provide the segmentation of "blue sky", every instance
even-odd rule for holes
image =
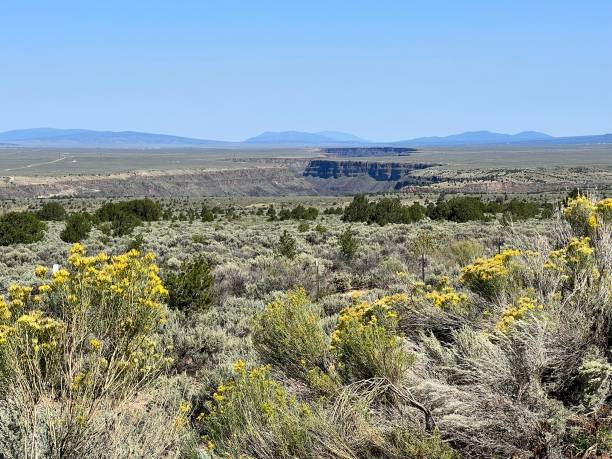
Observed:
[[[342,130],[375,140],[392,140],[481,129],[509,132],[540,130],[557,136],[612,132],[612,2],[608,0],[470,1],[333,1],[233,1],[179,0],[169,1],[5,0],[0,7],[0,131],[28,127],[46,127],[136,130],[238,141],[266,130]]]

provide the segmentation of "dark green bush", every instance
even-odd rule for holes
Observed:
[[[214,300],[214,280],[207,260],[203,257],[197,257],[184,263],[178,273],[172,272],[168,273],[165,280],[165,284],[169,294],[168,303],[169,307],[186,312],[191,311],[200,311],[209,307]]]
[[[100,221],[113,221],[121,217],[125,214],[129,214],[143,221],[158,221],[162,216],[162,209],[159,203],[148,198],[126,201],[106,203],[95,212]]]
[[[448,200],[440,200],[435,204],[430,204],[427,209],[427,213],[429,217],[435,220],[448,220],[458,222],[464,222],[476,220],[485,220],[488,214],[505,214],[515,220],[524,220],[530,218],[534,218],[539,215],[545,218],[552,215],[550,203],[538,203],[533,201],[514,199],[507,201],[502,201],[500,197],[496,200],[486,202],[477,197],[455,197]]]
[[[134,250],[141,251],[145,243],[145,240],[143,235],[139,233],[131,240],[129,242],[126,248],[126,251]]]
[[[214,221],[214,213],[205,205],[203,205],[200,213],[200,217],[203,222],[209,222]]]
[[[10,212],[0,217],[0,245],[4,246],[19,243],[32,243],[42,239],[47,226],[42,222],[31,212]]]
[[[360,221],[364,222],[369,221],[370,213],[371,211],[370,204],[365,194],[356,194],[351,203],[344,210],[343,216],[343,220],[349,222],[355,222]]]
[[[282,209],[277,217],[281,220],[295,219],[296,220],[314,220],[318,217],[319,211],[314,207],[309,207],[307,208],[300,204],[291,210],[287,209]]]
[[[295,239],[286,229],[279,239],[277,250],[279,254],[288,258],[291,259],[295,258],[297,252]]]
[[[130,234],[136,227],[141,225],[142,221],[135,215],[131,213],[124,212],[120,212],[113,218],[111,226],[113,231],[113,235],[118,236],[122,236]]]
[[[89,235],[92,227],[92,222],[90,216],[85,213],[73,213],[68,217],[65,227],[60,234],[60,238],[65,242],[74,243],[81,241]]]
[[[58,202],[50,201],[43,204],[42,208],[37,212],[37,216],[40,220],[49,221],[60,221],[65,220],[67,215],[66,211],[62,205]]]
[[[399,198],[383,198],[375,202],[369,202],[366,196],[362,194],[358,194],[344,211],[343,220],[349,222],[355,222],[359,221],[384,225],[388,223],[402,223],[406,224],[421,220],[426,216],[427,209],[417,202],[409,206],[402,205]]]
[[[359,245],[358,241],[355,237],[354,233],[351,228],[347,228],[344,232],[342,232],[338,238],[338,242],[340,253],[347,259],[352,259],[357,252]]]
[[[266,214],[267,216],[269,221],[273,221],[276,220],[277,216],[276,211],[273,205],[274,204],[270,204],[267,210]]]

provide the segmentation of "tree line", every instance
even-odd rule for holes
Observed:
[[[409,224],[428,217],[433,220],[446,220],[456,222],[465,222],[477,220],[484,221],[491,219],[493,215],[501,213],[514,220],[523,220],[531,218],[551,218],[555,207],[551,204],[518,199],[504,200],[500,198],[486,202],[479,197],[454,197],[446,200],[442,198],[435,202],[429,202],[426,207],[416,201],[410,205],[404,205],[399,198],[390,198],[386,197],[376,201],[371,201],[363,194],[358,194],[344,210],[342,216],[343,220],[349,222],[360,222],[375,223],[382,225],[389,223],[398,223]]]

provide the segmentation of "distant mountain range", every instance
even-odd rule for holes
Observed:
[[[325,131],[313,133],[294,131],[286,131],[282,132],[265,132],[255,137],[249,138],[243,142],[247,144],[288,145],[324,145],[340,143],[366,144],[372,142],[347,133],[332,131]]]
[[[424,137],[398,141],[374,142],[347,133],[334,131],[324,131],[312,133],[296,131],[266,132],[241,142],[233,142],[129,131],[101,131],[78,129],[35,128],[0,132],[0,146],[7,147],[12,146],[82,148],[162,148],[225,147],[300,146],[309,147],[358,146],[375,145],[379,146],[442,147],[481,145],[529,144],[538,145],[605,144],[612,144],[612,134],[566,137],[554,137],[544,133],[533,131],[527,131],[516,134],[506,134],[487,131],[468,132],[441,137]]]
[[[196,147],[222,145],[227,143],[222,141],[207,140],[176,136],[129,131],[100,131],[77,129],[35,128],[9,131],[0,133],[0,142],[7,142],[27,146],[54,147],[102,147],[111,148],[134,147]]]
[[[535,141],[546,141],[554,138],[544,133],[533,131],[527,131],[514,134],[505,134],[487,131],[474,131],[442,137],[424,137],[395,142],[397,144],[415,145],[422,146],[434,145],[438,146],[443,145],[470,145],[493,144],[500,144]]]

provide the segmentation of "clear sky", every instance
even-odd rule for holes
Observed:
[[[49,127],[144,131],[238,141],[266,130],[341,130],[374,140],[392,140],[484,129],[506,132],[537,129],[556,136],[612,132],[612,0],[365,1],[265,0],[238,1],[176,0],[4,0],[0,6],[0,131],[30,127]]]

